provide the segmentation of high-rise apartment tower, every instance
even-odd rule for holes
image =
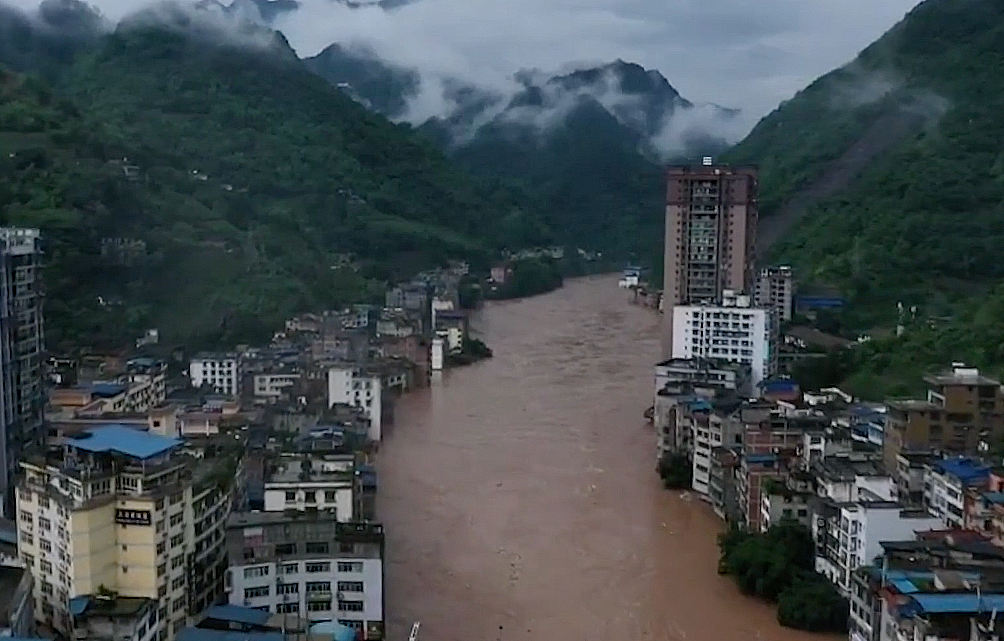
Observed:
[[[672,319],[672,306],[718,302],[725,290],[752,294],[756,274],[754,267],[756,234],[758,218],[758,185],[756,169],[747,167],[715,166],[709,157],[699,166],[672,166],[667,171],[664,265],[663,308],[667,318]],[[667,358],[670,354],[672,322],[664,322],[663,353]]]
[[[44,347],[42,305],[43,298],[40,235],[37,229],[0,228],[0,439],[0,495],[5,516],[12,517],[14,484],[25,449],[41,441],[45,393],[43,383],[43,355]]]

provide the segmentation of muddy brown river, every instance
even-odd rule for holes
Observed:
[[[630,303],[613,276],[574,279],[554,293],[529,299],[492,304],[479,312],[473,325],[497,355],[491,360],[446,373],[431,386],[400,399],[394,424],[379,452],[379,512],[387,528],[386,593],[390,641],[406,641],[413,622],[420,621],[420,641],[634,641],[819,641],[825,637],[783,629],[776,623],[773,607],[742,597],[728,579],[716,575],[716,534],[722,525],[707,505],[661,488],[655,471],[655,437],[642,415],[651,402],[653,366],[658,357],[658,315]]]

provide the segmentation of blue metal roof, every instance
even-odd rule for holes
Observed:
[[[76,448],[92,452],[117,452],[134,458],[147,459],[164,453],[178,446],[184,442],[180,439],[167,437],[138,430],[134,428],[119,424],[108,424],[89,429],[77,436],[68,437],[66,443]]]
[[[990,503],[999,505],[1004,504],[1004,492],[988,492],[982,494],[982,498],[986,501]]]
[[[971,484],[979,481],[989,476],[991,468],[974,459],[963,457],[955,457],[953,458],[947,458],[933,463],[932,467],[943,473],[950,474],[966,484]]]
[[[346,626],[334,621],[324,621],[311,626],[309,630],[311,635],[332,635],[334,641],[355,641],[357,637],[356,632],[353,628]]]
[[[261,632],[255,631],[248,632],[240,631],[228,631],[188,627],[182,629],[176,637],[177,641],[285,641],[282,633],[278,631]]]
[[[88,595],[71,598],[69,602],[69,610],[72,616],[78,616],[84,613],[90,601]]]
[[[100,397],[112,397],[124,392],[127,388],[124,384],[112,383],[96,383],[91,386],[91,393]]]
[[[1004,610],[1004,594],[988,594],[964,593],[962,594],[914,594],[911,598],[919,607],[921,612],[928,613],[972,613],[998,611]]]
[[[224,621],[228,621],[250,625],[266,625],[272,615],[265,611],[233,605],[215,605],[207,608],[203,613],[205,618],[209,618]]]
[[[891,581],[892,585],[902,594],[912,594],[920,591],[910,579],[904,578],[902,579],[898,579]]]

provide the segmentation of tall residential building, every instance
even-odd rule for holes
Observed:
[[[793,312],[794,291],[793,272],[791,266],[781,266],[777,267],[765,268],[760,271],[755,283],[754,292],[754,301],[757,307],[772,309],[777,313],[779,319],[783,321],[791,320]]]
[[[0,228],[0,436],[4,445],[0,450],[0,495],[4,515],[12,517],[14,501],[13,492],[19,464],[25,450],[43,439],[42,423],[45,400],[42,361],[44,345],[42,304],[44,295],[42,284],[40,233],[35,229]]]
[[[77,625],[72,599],[114,593],[120,596],[154,600],[158,614],[154,622],[158,641],[169,641],[205,606],[222,599],[227,563],[224,532],[237,470],[237,461],[191,457],[181,452],[182,441],[118,425],[102,425],[61,439],[45,452],[26,457],[17,493],[17,520],[21,557],[34,578],[35,618],[72,639]]]
[[[981,375],[978,369],[965,366],[955,362],[950,370],[941,374],[924,376],[928,389],[927,399],[919,400],[899,400],[888,403],[883,444],[886,469],[892,473],[898,469],[898,458],[901,453],[932,450],[956,454],[971,454],[977,452],[982,441],[991,442],[1004,436],[1004,392],[999,381]]]
[[[755,244],[758,216],[758,186],[756,169],[713,166],[709,157],[702,166],[671,166],[667,172],[664,261],[663,307],[668,317],[673,306],[718,302],[725,290],[752,293],[754,281]],[[670,322],[665,325],[663,350],[664,356],[669,357]]]
[[[775,314],[770,310],[751,307],[749,296],[739,295],[725,289],[720,304],[677,305],[665,316],[670,326],[670,345],[671,357],[675,359],[714,359],[749,365],[751,372],[751,382],[754,386],[775,372],[777,363],[776,347],[778,334],[778,325]]]
[[[235,353],[200,353],[191,359],[189,367],[189,374],[191,385],[198,388],[208,384],[218,392],[226,395],[235,396],[240,393],[240,385],[242,377],[242,362],[240,356]]]
[[[384,531],[379,523],[339,522],[318,511],[285,511],[281,512],[248,512],[232,514],[228,522],[226,538],[230,559],[229,577],[227,583],[230,603],[274,613],[295,615],[313,621],[335,621],[356,629],[359,639],[384,639]]]

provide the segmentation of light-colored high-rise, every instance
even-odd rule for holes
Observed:
[[[663,357],[671,356],[672,308],[677,305],[693,305],[718,302],[725,290],[752,294],[755,276],[754,263],[758,213],[758,186],[756,169],[746,167],[714,166],[707,157],[701,166],[672,166],[667,171],[664,260],[663,305],[667,320],[663,324]]]
[[[190,621],[189,617],[222,597],[227,564],[224,531],[236,469],[214,463],[215,459],[198,459],[181,453],[182,441],[118,425],[102,425],[59,440],[58,446],[22,461],[23,475],[17,490],[17,520],[21,557],[34,578],[35,617],[67,637],[74,636],[71,599],[82,596],[114,594],[155,600],[158,612],[155,622],[158,641],[169,641]]]

